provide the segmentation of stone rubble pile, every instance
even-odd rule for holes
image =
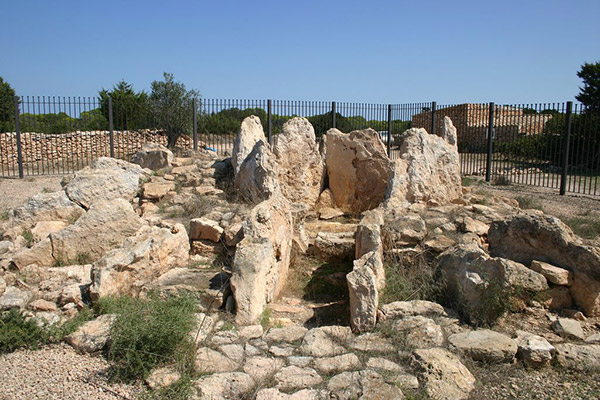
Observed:
[[[461,186],[455,128],[447,117],[438,137],[420,129],[409,129],[397,140],[403,156],[391,161],[377,133],[370,129],[345,133],[333,129],[319,139],[305,117],[288,120],[271,146],[266,140],[260,120],[253,116],[244,119],[229,160],[207,151],[177,158],[163,146],[145,145],[133,158],[134,164],[103,157],[63,181],[62,191],[38,194],[10,212],[0,226],[0,310],[17,308],[41,324],[59,324],[76,315],[80,308],[103,297],[122,294],[137,296],[156,289],[170,295],[184,289],[196,292],[203,303],[197,330],[190,334],[197,339],[196,368],[203,375],[194,381],[197,399],[255,398],[260,399],[398,399],[420,390],[435,399],[466,399],[477,383],[463,360],[490,363],[523,363],[536,369],[554,363],[573,370],[600,368],[600,247],[575,236],[563,223],[540,212],[524,211],[511,199],[485,198]],[[328,274],[326,284],[346,289],[349,326],[317,326],[306,321],[318,314],[318,306],[281,298],[294,268],[294,257],[315,257],[326,263],[348,265],[345,271]],[[381,302],[386,285],[386,261],[425,259],[436,273],[449,307],[425,300]],[[110,345],[109,331],[115,316],[104,316],[85,324],[66,340],[80,352],[96,352]],[[168,366],[154,371],[146,383],[156,389],[177,381],[180,376]],[[236,314],[233,328],[212,305],[216,301],[225,310]],[[522,318],[517,328],[493,323],[510,320],[512,314]],[[268,319],[270,310],[286,312],[289,317]]]

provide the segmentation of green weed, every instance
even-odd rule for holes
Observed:
[[[31,319],[27,320],[17,309],[12,309],[0,317],[0,354],[9,353],[21,348],[37,349],[42,344],[47,342],[49,337],[47,330],[39,326]]]
[[[195,347],[188,334],[193,329],[195,322],[194,314],[197,310],[197,304],[195,299],[188,295],[164,299],[160,299],[155,293],[150,293],[147,299],[124,297],[101,299],[95,309],[100,313],[116,313],[117,317],[111,329],[111,335],[112,341],[108,356],[112,371],[112,379],[118,381],[130,381],[147,377],[151,370],[158,366],[175,362],[182,369],[184,373],[190,375],[193,368],[193,355],[195,351]]]
[[[517,196],[516,199],[519,204],[520,209],[531,209],[544,210],[543,207],[542,203],[540,200],[533,197],[527,196]]]
[[[27,247],[31,247],[33,243],[34,238],[32,233],[31,230],[27,229],[22,232],[21,235],[25,240],[26,241],[26,245]]]
[[[596,218],[589,216],[591,217],[582,217],[562,218],[562,221],[572,229],[575,234],[584,238],[591,239],[596,239],[600,238],[600,218]]]
[[[265,330],[269,328],[270,327],[271,311],[269,308],[265,308],[265,309],[261,315],[260,320],[259,322]]]

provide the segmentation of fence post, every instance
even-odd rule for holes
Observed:
[[[392,105],[388,103],[388,119],[387,140],[387,151],[388,157],[392,158],[391,157],[391,148],[392,128]]]
[[[332,128],[336,128],[336,103],[334,100],[332,103]]]
[[[197,113],[198,107],[197,102],[197,98],[194,98],[193,101],[193,150],[196,151],[198,150],[198,132],[197,127],[198,129],[197,122],[198,124],[197,117]]]
[[[19,178],[24,178],[23,160],[22,147],[20,127],[20,122],[19,97],[14,95],[14,105],[15,127],[16,131],[17,151],[17,158],[18,166]]]
[[[110,148],[110,157],[114,159],[114,133],[113,118],[113,114],[112,99],[110,96],[108,100],[109,114],[109,126]]]
[[[564,130],[563,141],[564,139],[563,148],[563,154],[562,167],[560,189],[560,195],[565,195],[566,191],[567,181],[568,164],[570,141],[570,137],[572,116],[572,112],[573,102],[568,100],[567,105],[566,116],[566,120]]]
[[[492,159],[493,143],[494,117],[494,113],[495,107],[494,102],[489,102],[489,118],[488,127],[487,150],[486,173],[485,181],[489,182],[491,178]]]
[[[431,109],[432,111],[432,124],[430,133],[434,135],[436,134],[436,110],[437,104],[435,100],[434,102],[433,100]]]
[[[272,100],[270,99],[268,100],[267,101],[267,120],[268,140],[269,144],[271,145],[273,144],[272,137]]]

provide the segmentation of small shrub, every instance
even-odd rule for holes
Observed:
[[[265,329],[269,328],[270,325],[271,311],[269,308],[265,308],[265,309],[261,315],[259,324],[262,325],[263,329]]]
[[[33,243],[33,239],[34,239],[32,232],[30,230],[26,230],[22,232],[21,235],[26,241],[26,245],[27,247],[31,247]]]
[[[517,196],[516,199],[519,204],[520,209],[535,209],[544,211],[543,206],[540,200],[533,197],[527,196]]]
[[[444,286],[444,282],[438,275],[426,253],[418,253],[414,254],[406,254],[398,257],[388,256],[384,263],[384,267],[386,272],[386,285],[380,297],[381,304],[397,301],[422,300],[438,301],[441,292]]]
[[[563,222],[571,228],[575,234],[584,238],[591,239],[596,239],[600,238],[600,218],[589,217],[579,216],[581,217],[563,218]]]
[[[462,179],[461,180],[462,186],[466,186],[467,187],[475,185],[478,181],[476,178],[464,176],[460,178]]]
[[[194,326],[197,307],[195,299],[188,295],[161,300],[155,293],[151,293],[147,299],[134,299],[126,296],[110,299],[103,299],[96,308],[101,313],[116,313],[117,317],[111,329],[112,342],[108,356],[112,366],[112,378],[117,381],[129,381],[146,377],[152,369],[160,365],[189,359],[189,352],[194,353],[194,346],[188,334]],[[187,361],[182,369],[194,368]],[[183,351],[185,355],[179,353]]]
[[[1,216],[0,219],[3,221],[8,221],[9,217],[9,213],[8,211],[4,211]]]
[[[224,321],[222,325],[220,326],[219,331],[231,331],[235,330],[235,325],[229,321]]]
[[[500,186],[507,186],[511,184],[510,178],[508,176],[504,175],[499,175],[492,181],[493,185]]]
[[[49,337],[47,330],[39,326],[31,319],[27,320],[17,309],[12,309],[0,317],[0,354],[9,353],[21,348],[25,348],[36,349],[42,344],[47,342]]]

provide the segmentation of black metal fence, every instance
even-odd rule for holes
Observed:
[[[318,137],[334,126],[345,133],[357,129],[372,128],[379,132],[392,159],[400,158],[399,137],[409,127],[422,127],[435,134],[441,132],[444,116],[450,117],[457,129],[462,174],[485,176],[486,180],[502,183],[510,182],[558,189],[561,194],[571,192],[600,196],[600,115],[589,112],[581,104],[563,103],[504,105],[471,103],[440,105],[435,103],[383,104],[307,101],[203,99],[180,105],[181,110],[162,112],[142,103],[92,97],[60,97],[26,96],[14,99],[14,117],[0,121],[0,177],[17,177],[74,172],[102,155],[127,159],[147,142],[166,144],[173,133],[182,134],[175,145],[189,149],[209,148],[222,155],[229,155],[242,120],[249,115],[257,115],[261,120],[269,140],[281,132],[283,124],[294,116],[306,117],[313,125]]]

